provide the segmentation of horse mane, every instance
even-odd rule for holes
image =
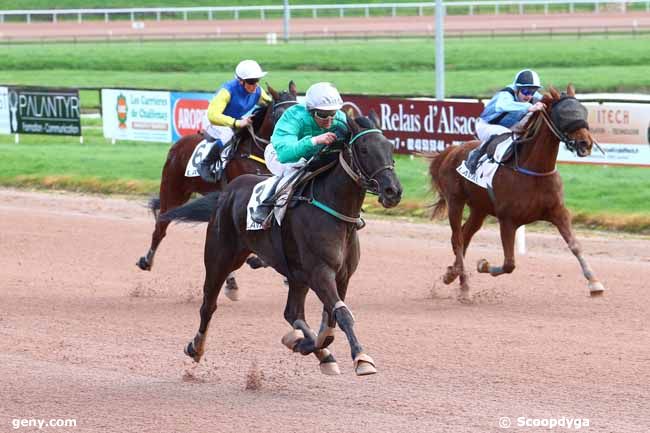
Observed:
[[[530,118],[524,127],[522,133],[520,134],[523,140],[532,139],[536,135],[543,120],[541,116],[541,112],[536,112]],[[558,101],[561,97],[557,91],[551,86],[548,93],[544,93],[541,101],[547,106],[546,110],[549,111],[554,103]]]

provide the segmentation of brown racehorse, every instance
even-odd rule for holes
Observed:
[[[141,270],[151,270],[156,251],[165,235],[170,221],[161,221],[157,218],[158,212],[162,213],[182,205],[188,201],[193,193],[205,194],[223,189],[224,184],[243,174],[269,174],[264,162],[264,149],[272,133],[275,122],[288,107],[296,103],[297,93],[295,84],[291,80],[288,91],[277,92],[269,86],[267,88],[274,101],[273,105],[254,121],[254,129],[259,140],[255,138],[246,130],[242,132],[242,137],[232,158],[226,167],[221,183],[207,183],[200,177],[185,177],[185,171],[189,160],[196,146],[203,140],[203,136],[199,133],[188,135],[183,137],[173,144],[169,151],[163,168],[160,186],[159,197],[151,200],[150,207],[154,212],[156,219],[151,245],[146,255],[141,257],[136,264]],[[228,282],[228,287],[236,290],[236,283],[232,275]]]
[[[516,149],[514,160],[503,164],[497,171],[493,179],[491,192],[467,180],[455,170],[480,142],[472,141],[460,146],[452,146],[431,158],[430,171],[432,186],[437,190],[439,198],[434,205],[433,216],[441,216],[447,207],[449,221],[452,231],[451,241],[455,259],[454,265],[448,267],[442,281],[448,285],[460,276],[460,289],[459,300],[468,301],[468,275],[464,266],[464,257],[472,237],[480,228],[487,215],[495,216],[499,221],[501,239],[505,258],[502,266],[492,266],[483,258],[477,263],[478,272],[496,276],[512,272],[515,267],[514,248],[515,232],[518,227],[540,220],[547,221],[556,226],[572,252],[578,259],[592,296],[603,294],[604,288],[582,255],[582,250],[572,231],[570,215],[564,204],[562,180],[556,170],[556,164],[560,140],[579,156],[584,157],[590,154],[594,143],[586,122],[587,110],[575,98],[575,89],[570,85],[562,96],[553,87],[543,100],[548,108],[531,116],[522,135],[521,144]],[[469,216],[463,225],[462,216],[465,205],[469,206]]]

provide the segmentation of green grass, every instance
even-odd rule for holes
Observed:
[[[234,67],[243,55],[257,59],[269,73],[268,82],[277,88],[284,88],[290,79],[294,79],[302,90],[315,81],[329,80],[335,83],[343,93],[394,94],[431,96],[435,90],[433,42],[424,40],[406,40],[398,41],[377,40],[365,41],[314,42],[283,44],[271,47],[261,43],[241,42],[155,42],[19,45],[0,46],[0,83],[80,87],[98,87],[119,86],[145,88],[212,91],[223,81],[231,78]],[[602,36],[578,39],[569,37],[549,39],[534,38],[523,42],[517,38],[448,39],[446,45],[446,94],[453,96],[488,96],[512,80],[513,74],[524,66],[537,69],[545,83],[563,87],[572,81],[580,92],[621,91],[650,92],[650,52],[647,48],[650,37],[623,37],[606,39]],[[98,106],[98,94],[86,93],[82,101],[85,107]]]

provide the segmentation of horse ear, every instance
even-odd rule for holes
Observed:
[[[549,86],[549,91],[554,100],[558,100],[560,98],[560,94],[553,86]]]
[[[378,116],[376,112],[372,109],[371,109],[369,113],[368,117],[373,124],[374,124],[375,128],[380,129],[380,121]]]
[[[295,84],[293,80],[291,80],[288,85],[288,90],[290,94],[294,97],[297,97],[297,89]]]
[[[275,102],[279,100],[279,93],[274,89],[267,83],[266,83],[268,93],[270,93]]]
[[[566,92],[568,96],[575,97],[575,88],[573,84],[571,83],[569,83],[567,87],[567,88]]]
[[[353,135],[357,133],[361,130],[361,128],[358,123],[357,123],[355,110],[351,109],[350,108],[347,112],[348,125],[350,129],[350,130]]]

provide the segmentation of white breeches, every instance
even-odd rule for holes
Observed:
[[[490,136],[511,132],[511,130],[504,126],[496,124],[491,124],[479,118],[476,124],[476,133],[479,139],[482,143],[486,141]]]
[[[266,146],[264,154],[266,164],[270,172],[274,175],[282,178],[286,178],[290,176],[306,164],[304,158],[297,162],[293,163],[281,163],[277,158],[277,154],[272,144]]]
[[[211,124],[205,125],[204,123],[203,128],[206,133],[215,140],[221,140],[222,144],[225,145],[231,140],[234,134],[234,130],[230,127],[224,126],[218,126]]]

